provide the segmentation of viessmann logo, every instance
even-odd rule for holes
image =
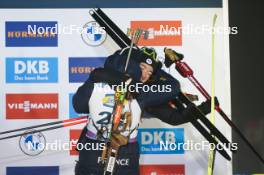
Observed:
[[[179,19],[174,21],[131,21],[131,27],[129,31],[128,30],[128,34],[132,33],[130,31],[134,31],[139,28],[143,30],[143,34],[140,40],[139,41],[138,45],[145,46],[181,46],[182,44],[182,35],[181,31],[182,23]]]
[[[6,118],[9,119],[57,119],[58,117],[58,94],[6,94]]]
[[[5,31],[6,47],[39,47],[43,46],[48,47],[54,47],[58,46],[58,35],[55,31],[55,30],[57,26],[57,21],[6,21],[5,26]]]
[[[98,143],[91,141],[92,142],[88,141],[84,143],[82,142],[77,143],[82,133],[82,130],[80,129],[71,129],[69,132],[70,143],[69,144],[70,152],[70,156],[74,156],[79,154],[76,149],[80,150],[95,151],[100,150],[102,151],[105,145],[105,143],[104,142],[100,143]],[[125,161],[121,160],[117,162],[123,164],[124,162]],[[98,157],[98,162],[96,163],[99,163],[102,159]]]
[[[185,166],[181,164],[179,165],[141,165],[140,168],[140,175],[185,175]]]
[[[82,130],[80,129],[71,129],[69,135],[70,133],[70,154],[71,156],[76,155],[78,155],[78,152],[76,150],[76,145],[81,134]]]

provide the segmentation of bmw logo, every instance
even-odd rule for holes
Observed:
[[[41,132],[35,132],[35,130],[30,130],[32,131],[27,131],[24,135],[20,137],[19,144],[19,146],[22,152],[27,155],[31,156],[35,156],[38,155],[44,151],[46,144],[46,140],[44,136]],[[32,133],[33,132],[35,133]]]
[[[152,61],[149,57],[147,60],[146,58],[146,63],[151,65],[152,63]]]
[[[86,23],[83,27],[82,34],[81,32],[82,39],[87,45],[92,46],[98,46],[102,44],[106,39],[107,34],[106,33],[103,27],[100,26],[97,22],[93,21]]]

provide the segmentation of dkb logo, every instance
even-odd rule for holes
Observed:
[[[48,83],[46,82],[54,83],[58,82],[58,59],[56,58],[7,58],[6,61],[6,82],[9,83]]]
[[[163,129],[157,128],[158,129],[154,128],[149,129],[143,128],[145,129],[139,129],[138,137],[138,141],[140,146],[140,150],[141,154],[183,154],[184,152],[183,147],[182,147],[184,143],[184,129],[182,128],[161,128]],[[163,144],[166,143],[181,145],[178,149],[163,149],[162,144]]]

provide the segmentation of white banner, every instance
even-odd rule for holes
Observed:
[[[0,79],[1,92],[0,97],[1,131],[13,129],[76,117],[76,113],[72,110],[71,99],[72,95],[88,76],[90,71],[94,68],[103,65],[104,59],[119,48],[109,36],[95,35],[92,30],[94,21],[89,14],[89,9],[0,9],[0,31],[1,35],[0,50]],[[229,44],[227,34],[223,32],[228,26],[228,19],[227,8],[224,3],[224,8],[164,8],[102,9],[125,33],[134,26],[143,25],[150,33],[150,38],[142,41],[140,45],[149,44],[156,49],[160,58],[164,58],[163,47],[168,47],[184,54],[184,61],[194,70],[194,75],[209,93],[211,88],[211,73],[212,35],[210,31],[214,15],[217,15],[216,27],[215,44],[215,93],[222,107],[229,117],[231,113],[230,98]],[[37,150],[28,150],[23,147],[29,143],[56,143],[66,144],[77,139],[76,129],[82,129],[84,124],[58,129],[31,136],[0,140],[0,174],[11,175],[15,167],[52,167],[62,175],[73,175],[75,163],[79,156],[71,155],[69,150],[50,150],[45,150],[36,156],[30,156],[23,153],[36,154]],[[182,152],[142,152],[140,159],[140,165],[173,165],[182,166],[185,172],[181,174],[192,175],[202,175],[207,174],[208,158],[209,149],[202,150],[186,150]],[[139,134],[147,133],[151,136],[156,137],[153,128],[157,128],[158,134],[173,132],[176,138],[180,137],[183,131],[184,142],[191,141],[195,143],[202,143],[205,139],[190,123],[174,127],[155,119],[144,119],[140,126],[142,130]],[[183,78],[173,66],[166,70],[179,80],[183,91],[200,96],[198,104],[206,100],[188,80]],[[220,154],[216,153],[214,175],[232,174],[232,163],[224,159]],[[215,126],[231,141],[231,129],[217,112]],[[48,35],[34,36],[27,34],[28,25],[32,26],[31,30],[48,31]],[[144,139],[141,134],[139,142],[147,144],[155,144],[154,141]],[[54,35],[50,32],[57,26],[58,34]],[[183,30],[179,33],[174,29],[179,29],[181,26]],[[156,26],[161,26],[161,31],[157,30]],[[171,173],[177,172],[171,169]],[[84,31],[78,33],[79,29]],[[172,39],[167,39],[168,35]]]

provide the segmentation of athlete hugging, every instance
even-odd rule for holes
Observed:
[[[85,149],[79,150],[79,159],[76,165],[75,172],[76,175],[106,175],[110,174],[119,175],[139,175],[139,150],[137,140],[137,132],[141,117],[150,116],[172,125],[179,125],[190,121],[195,105],[191,103],[187,106],[179,105],[177,101],[178,96],[181,91],[179,82],[161,69],[162,65],[158,60],[155,50],[151,48],[132,49],[130,59],[127,60],[129,53],[129,47],[116,52],[108,57],[103,68],[98,68],[91,72],[90,76],[83,85],[79,87],[73,98],[73,105],[76,112],[81,113],[89,113],[90,118],[87,125],[83,130],[79,142],[80,144],[93,143],[99,144],[105,143],[104,149],[90,150]],[[163,86],[170,87],[172,90],[164,91],[158,91],[144,90],[139,87],[136,91],[130,92],[129,87],[138,85],[136,84],[141,84],[145,86]],[[207,101],[197,107],[205,114],[210,113],[210,101]],[[122,84],[129,88],[123,88]]]

